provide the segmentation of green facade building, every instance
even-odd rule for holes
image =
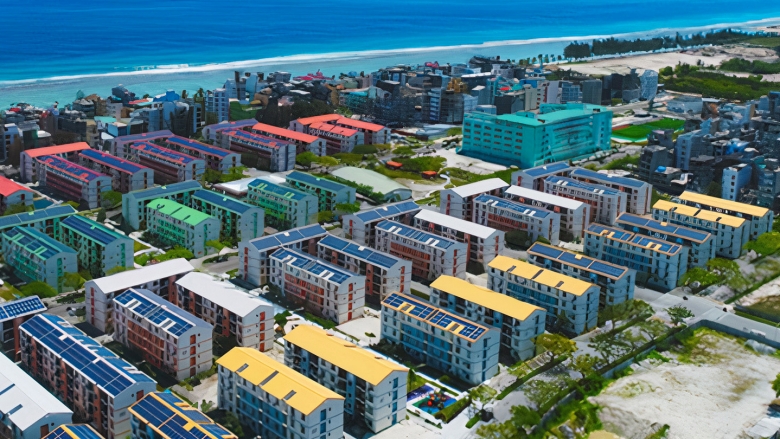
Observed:
[[[38,230],[30,227],[15,227],[2,233],[2,250],[6,264],[13,268],[14,272],[18,277],[27,282],[41,281],[47,283],[58,292],[62,292],[63,282],[63,276],[67,273],[73,273],[78,271],[77,255],[75,251]]]
[[[158,237],[162,241],[171,246],[181,246],[190,250],[195,257],[201,257],[206,255],[206,242],[212,240],[218,240],[220,236],[220,221],[216,218],[174,201],[160,198],[151,201],[146,205],[147,215],[147,230]]]
[[[89,271],[93,278],[106,276],[108,272],[118,267],[130,268],[134,266],[133,254],[134,247],[132,239],[90,219],[77,215],[73,215],[62,221],[61,226],[60,242],[76,250],[80,267]]]
[[[256,179],[248,184],[247,201],[265,210],[265,220],[266,224],[281,231],[305,226],[317,222],[318,201],[316,196],[289,187],[260,179]]]

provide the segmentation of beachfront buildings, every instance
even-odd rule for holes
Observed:
[[[671,243],[657,238],[653,238],[598,224],[591,224],[586,232],[585,245],[584,249],[586,255],[598,259],[630,268],[637,271],[637,283],[662,290],[668,291],[676,287],[679,280],[688,268],[688,258],[689,248],[680,244]]]
[[[519,232],[524,235],[519,239],[523,241],[534,241],[541,236],[556,245],[559,241],[560,227],[560,215],[548,210],[490,195],[480,195],[474,201],[474,209],[473,222],[485,226],[494,228],[512,234]]]
[[[210,275],[193,271],[176,281],[177,296],[174,305],[211,324],[215,335],[223,337],[234,337],[237,345],[267,351],[273,347],[274,333],[273,306],[265,300],[239,289],[229,282],[216,280]]]
[[[129,158],[132,145],[139,143],[149,143],[160,142],[174,135],[170,130],[160,130],[144,133],[127,135],[123,136],[118,136],[111,140],[110,149],[110,153],[115,156]]]
[[[164,392],[154,392],[146,395],[129,409],[131,415],[132,439],[238,439],[236,435],[215,422],[198,410],[172,393]]]
[[[265,210],[265,221],[268,226],[283,230],[306,226],[317,222],[318,202],[317,196],[286,186],[261,179],[257,179],[249,183],[248,188],[247,201]]]
[[[350,204],[355,202],[356,192],[355,188],[327,179],[314,176],[314,175],[297,171],[294,171],[286,176],[286,181],[288,185],[301,191],[316,196],[318,200],[318,212],[337,211],[336,205],[340,204]]]
[[[129,289],[142,289],[151,291],[173,303],[177,294],[175,282],[188,273],[195,269],[186,259],[178,258],[139,268],[87,281],[84,286],[85,291],[86,321],[100,330],[107,333],[113,332],[113,299],[119,294]]]
[[[590,205],[574,199],[550,194],[536,190],[518,186],[510,186],[504,193],[505,198],[522,204],[534,206],[554,213],[559,216],[559,239],[568,242],[584,236],[584,231],[587,227],[590,221]]]
[[[295,166],[296,147],[295,143],[261,135],[242,130],[230,130],[219,134],[219,144],[224,148],[239,154],[241,158],[241,163],[245,166],[252,167],[262,170],[274,172],[281,172],[293,170]]]
[[[37,176],[39,184],[61,194],[69,200],[85,204],[90,210],[101,206],[102,198],[101,193],[112,189],[112,179],[107,175],[99,173],[70,161],[54,156],[41,156],[36,159],[38,166]]]
[[[38,159],[45,156],[55,156],[67,160],[77,162],[79,153],[85,150],[89,150],[90,146],[85,142],[73,143],[25,150],[20,153],[20,179],[24,182],[32,182],[38,180],[39,166]]]
[[[343,216],[342,219],[342,226],[346,238],[352,240],[361,245],[373,246],[375,242],[375,228],[377,224],[385,220],[389,220],[402,223],[408,225],[412,223],[414,215],[420,211],[421,207],[411,200],[380,206],[373,209]]]
[[[468,255],[467,267],[469,271],[481,272],[487,269],[487,264],[496,256],[504,251],[504,231],[485,226],[478,223],[464,220],[434,211],[428,210],[422,210],[414,216],[414,228],[427,231],[437,235],[466,244]]]
[[[72,423],[73,412],[60,401],[25,372],[10,359],[0,354],[0,437],[7,439],[41,439],[61,425]]]
[[[501,164],[514,164],[521,168],[530,168],[553,162],[586,158],[598,152],[610,150],[612,112],[603,107],[585,104],[573,104],[541,104],[538,113],[520,112],[512,114],[498,115],[481,112],[467,113],[464,118],[463,127],[463,142],[459,150],[462,154]]]
[[[27,372],[70,408],[76,418],[91,424],[105,439],[123,439],[131,434],[130,417],[127,409],[146,394],[157,390],[155,381],[60,317],[48,314],[38,314],[20,326],[21,362]]]
[[[684,191],[677,199],[681,205],[682,204],[733,216],[744,219],[749,223],[750,235],[750,239],[753,240],[763,233],[771,231],[774,218],[774,212],[770,209],[709,196],[688,191]]]
[[[613,225],[620,214],[626,211],[627,201],[627,193],[601,185],[588,183],[566,177],[550,176],[545,181],[545,192],[551,194],[573,199],[590,205],[590,222],[597,222],[608,225]]]
[[[490,263],[487,286],[491,290],[530,304],[546,309],[546,325],[547,329],[556,328],[572,334],[580,334],[596,327],[598,318],[599,298],[600,290],[598,285],[504,256],[498,256]]]
[[[407,292],[411,287],[412,262],[360,245],[343,238],[328,234],[317,243],[317,255],[320,259],[366,277],[365,298],[366,302],[378,305],[391,291]]]
[[[198,190],[190,197],[190,207],[220,220],[220,234],[222,239],[230,239],[240,241],[254,239],[264,234],[264,221],[265,211],[260,208],[216,192],[207,190]]]
[[[193,140],[178,136],[173,136],[164,140],[163,145],[167,148],[205,161],[206,167],[222,173],[227,173],[230,169],[241,165],[241,159],[240,154]]]
[[[32,206],[33,202],[33,193],[30,189],[15,182],[1,175],[0,176],[0,215],[3,215],[9,206],[16,206],[26,208]]]
[[[322,329],[311,325],[302,324],[297,326],[284,337],[285,354],[284,359],[285,365],[341,395],[345,397],[344,404],[344,412],[355,420],[362,420],[370,430],[376,433],[389,427],[406,418],[406,386],[408,369],[395,363],[380,357]]]
[[[633,299],[636,279],[636,271],[621,265],[606,262],[557,247],[536,242],[527,250],[528,262],[539,267],[554,271],[558,273],[598,285],[602,291],[599,297],[599,306],[602,310],[607,306],[615,305]]]
[[[287,300],[303,307],[306,311],[341,324],[362,316],[365,302],[365,276],[359,275],[337,266],[320,260],[316,257],[290,249],[280,248],[270,255],[271,276],[269,282],[281,290]]]
[[[205,161],[186,154],[181,153],[162,147],[150,142],[139,142],[132,145],[128,150],[128,158],[154,170],[154,179],[157,184],[167,184],[191,180],[199,180],[205,171]]]
[[[326,156],[326,141],[316,136],[298,132],[265,124],[261,123],[257,123],[251,127],[251,132],[257,134],[295,144],[296,146],[296,155],[308,151],[312,152],[318,156]]]
[[[516,361],[529,359],[535,355],[535,346],[534,339],[545,332],[546,313],[545,309],[490,290],[461,279],[450,276],[441,276],[431,284],[430,303],[435,306],[461,316],[490,328],[494,328],[500,332],[500,353]]]
[[[402,347],[404,351],[416,359],[448,375],[473,385],[478,385],[494,376],[498,370],[500,343],[500,335],[499,330],[485,326],[443,310],[424,302],[418,298],[398,293],[393,293],[382,302],[381,319],[381,339]]]
[[[154,199],[161,198],[172,200],[186,205],[190,205],[190,198],[193,193],[204,188],[198,181],[185,181],[164,186],[152,187],[147,189],[130,192],[122,196],[122,213],[124,221],[131,227],[136,230],[142,229],[146,228],[146,223],[147,213],[146,208],[148,203]]]
[[[109,175],[112,179],[112,189],[122,193],[149,188],[154,186],[154,173],[153,169],[107,153],[98,150],[89,149],[79,152],[79,158],[80,164],[102,174]]]
[[[441,275],[450,275],[465,278],[468,255],[467,244],[435,235],[398,222],[385,220],[377,224],[375,228],[375,242],[373,248],[410,261],[412,265],[412,280],[427,282],[432,281]]]
[[[18,299],[0,303],[0,356],[4,355],[8,358],[14,361],[18,361],[20,350],[18,331],[20,325],[33,316],[39,313],[46,311],[46,307],[38,296],[29,296]]]
[[[18,214],[7,215],[0,217],[0,233],[4,232],[16,226],[33,228],[42,232],[56,239],[60,237],[60,224],[63,219],[78,212],[70,205],[62,204],[46,208]]]
[[[223,134],[231,131],[247,129],[257,123],[257,120],[252,118],[250,119],[246,119],[235,121],[231,121],[223,120],[223,122],[204,126],[202,130],[202,137],[211,143],[217,145],[221,145]],[[229,149],[223,146],[223,149]]]
[[[658,221],[625,212],[619,216],[615,226],[631,232],[656,238],[677,244],[681,244],[689,248],[688,257],[688,267],[705,267],[708,261],[715,258],[717,247],[716,238],[708,232]]]
[[[267,284],[270,273],[270,255],[280,248],[288,248],[312,255],[317,255],[317,242],[327,234],[326,230],[319,224],[311,225],[289,230],[247,241],[240,241],[239,246],[239,268],[238,277],[254,286],[261,286]]]
[[[321,124],[350,129],[357,131],[362,137],[356,145],[365,144],[385,144],[389,142],[390,129],[381,125],[353,119],[336,114],[329,114],[325,115],[296,119],[290,122],[289,129],[300,132],[313,135],[318,136],[316,132]]]
[[[150,291],[141,289],[128,289],[113,299],[114,324],[113,339],[140,354],[151,365],[181,380],[194,376],[209,369],[212,364],[212,328],[208,323],[184,311]]]
[[[77,252],[34,228],[17,226],[2,233],[2,250],[6,264],[12,269],[15,275],[26,282],[40,281],[46,283],[59,292],[62,292],[63,287],[64,275],[68,273],[76,273],[78,269]]]
[[[503,192],[509,185],[499,178],[493,178],[448,189],[442,190],[440,194],[440,212],[444,214],[468,221],[473,221],[474,201],[479,195],[486,195],[501,196]]]
[[[652,184],[643,181],[627,177],[593,171],[585,168],[576,168],[570,171],[569,176],[574,179],[593,184],[601,185],[626,193],[627,202],[626,207],[627,212],[639,215],[649,214],[651,212],[652,190]]]
[[[159,198],[149,202],[147,206],[147,230],[158,237],[162,241],[170,245],[178,245],[188,249],[197,257],[203,257],[206,253],[206,242],[220,239],[220,220],[216,218],[171,200]]]
[[[364,144],[364,137],[362,133],[354,129],[339,126],[324,122],[316,122],[309,125],[307,130],[309,134],[313,135],[325,140],[326,144],[326,154],[330,155],[340,153],[349,153],[358,145]]]
[[[100,277],[117,268],[133,268],[134,241],[130,238],[111,229],[99,223],[78,215],[73,215],[64,219],[61,224],[60,242],[76,251],[79,266],[83,269],[89,271],[92,277]]]
[[[550,176],[567,176],[574,168],[566,162],[554,162],[527,169],[518,170],[513,172],[511,176],[511,184],[520,187],[537,191],[544,191],[544,180]]]
[[[254,434],[268,439],[343,439],[344,404],[345,398],[277,361],[256,350],[248,348],[234,348],[218,360],[218,408],[234,413],[240,422]]]

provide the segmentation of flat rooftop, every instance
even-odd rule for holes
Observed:
[[[574,210],[581,208],[586,203],[569,198],[551,194],[518,186],[510,186],[505,193],[506,194],[532,201],[537,201],[543,203],[567,209]]]
[[[94,283],[97,288],[106,293],[114,292],[128,289],[150,282],[168,277],[181,275],[193,271],[194,268],[186,259],[179,258],[145,266],[138,269],[122,272],[89,281],[86,284]]]
[[[211,275],[205,273],[195,272],[190,272],[177,281],[176,284],[187,290],[191,291],[200,296],[238,316],[243,317],[247,316],[253,313],[260,307],[274,307],[271,303],[257,296],[252,295],[229,282],[217,280]]]
[[[453,192],[463,198],[499,189],[507,188],[510,185],[500,178],[492,178],[468,184],[450,189]]]
[[[428,222],[452,229],[470,235],[485,239],[489,238],[495,234],[498,230],[485,226],[431,210],[423,209],[415,215],[415,219]]]
[[[274,249],[299,242],[304,240],[323,236],[327,234],[326,230],[319,224],[314,224],[305,226],[254,239],[249,242],[254,248],[261,251]]]
[[[62,414],[68,416],[68,420],[73,412],[58,399],[12,361],[0,353],[0,413],[4,417],[8,417],[12,424],[23,430],[28,429],[41,419],[52,414]]]

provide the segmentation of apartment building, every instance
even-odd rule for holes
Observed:
[[[15,182],[5,177],[0,175],[0,215],[4,214],[6,210],[9,206],[20,206],[31,207],[33,203],[33,193],[30,189]]]
[[[557,329],[573,334],[581,334],[597,327],[600,289],[596,284],[565,275],[505,256],[499,256],[490,263],[487,286],[491,290],[530,304],[546,309],[546,328]]]
[[[21,354],[21,363],[28,373],[71,409],[78,419],[90,424],[107,439],[123,439],[131,434],[130,416],[127,409],[146,394],[157,390],[155,381],[60,317],[48,314],[38,314],[20,326]]]
[[[238,346],[249,347],[263,351],[272,350],[274,339],[274,308],[271,303],[255,295],[250,294],[229,282],[215,280],[213,276],[203,273],[191,272],[176,281],[177,299],[174,303],[178,307],[203,320],[213,326],[213,333],[222,337],[234,337]]]
[[[155,183],[163,185],[177,182],[181,182],[191,180],[200,180],[205,171],[205,160],[162,147],[150,142],[139,142],[133,144],[128,150],[128,154],[127,158],[131,160],[154,170],[154,177]]]
[[[221,122],[229,120],[230,109],[229,100],[229,94],[225,88],[219,88],[212,90],[208,90],[204,98],[205,104],[205,110],[207,115],[214,115],[216,121]]]
[[[206,242],[220,239],[220,220],[211,216],[171,200],[159,198],[149,202],[147,206],[147,230],[169,245],[178,245],[188,249],[198,258],[206,255]]]
[[[134,191],[123,195],[122,200],[122,212],[124,221],[136,230],[145,229],[147,213],[146,208],[148,203],[155,199],[162,198],[172,200],[185,205],[190,205],[191,194],[203,188],[199,182],[195,181],[185,181],[163,186],[153,187],[143,190]]]
[[[242,130],[228,130],[218,135],[218,144],[224,148],[237,153],[241,155],[241,161],[243,165],[271,172],[281,172],[293,170],[295,166],[296,143],[281,140],[271,137],[265,136]]]
[[[318,200],[316,196],[283,185],[260,179],[257,179],[249,183],[248,188],[247,201],[264,209],[266,224],[279,230],[284,230],[306,226],[317,222]]]
[[[240,423],[254,434],[266,439],[343,439],[344,404],[345,398],[258,351],[250,348],[234,348],[218,360],[218,407],[236,415]]]
[[[111,140],[110,149],[111,154],[117,157],[129,157],[131,153],[130,148],[137,143],[153,143],[160,142],[175,135],[169,130],[161,130],[144,133],[127,135],[123,136],[118,136]]]
[[[326,156],[326,141],[316,136],[298,132],[261,123],[257,123],[251,127],[251,132],[276,139],[295,144],[296,146],[296,155],[308,151],[314,152],[317,156]]]
[[[102,439],[102,436],[93,428],[87,424],[73,424],[67,425],[63,424],[52,431],[44,439]]]
[[[474,209],[474,200],[481,195],[486,195],[501,196],[503,192],[509,185],[499,178],[493,178],[449,189],[445,189],[440,192],[440,212],[444,214],[468,221],[472,221]]]
[[[584,231],[587,227],[590,221],[591,213],[591,205],[569,198],[550,194],[536,190],[518,186],[510,186],[503,195],[506,199],[523,204],[540,208],[557,214],[560,218],[559,235],[559,240],[569,242],[584,236]]]
[[[378,250],[412,262],[412,279],[418,281],[429,282],[444,274],[465,278],[468,253],[467,245],[457,241],[432,234],[397,222],[384,220],[376,225],[375,230],[376,235],[374,248]]]
[[[353,119],[336,114],[324,115],[298,119],[290,122],[289,129],[307,134],[318,135],[316,132],[312,132],[313,127],[323,123],[338,127],[352,129],[363,135],[363,137],[358,144],[384,144],[389,143],[390,129],[381,125]]]
[[[626,206],[627,212],[634,214],[641,215],[649,214],[651,212],[652,184],[636,179],[609,173],[596,172],[585,168],[575,168],[570,172],[569,176],[574,179],[588,183],[601,185],[626,193],[627,204]]]
[[[381,206],[368,210],[348,215],[342,216],[342,226],[346,238],[351,240],[361,245],[374,246],[375,240],[375,228],[377,224],[385,220],[389,220],[402,223],[408,225],[412,223],[414,215],[420,211],[421,207],[411,200]]]
[[[439,308],[464,317],[486,327],[496,329],[500,334],[500,354],[514,361],[531,359],[535,354],[535,344],[534,339],[545,332],[546,313],[545,309],[490,290],[461,279],[450,276],[441,276],[431,284],[430,303]]]
[[[129,409],[131,415],[132,439],[238,439],[236,435],[212,420],[201,411],[171,393],[165,392],[157,392],[148,394]]]
[[[590,205],[590,222],[596,222],[608,225],[614,225],[617,218],[621,213],[626,212],[627,202],[627,193],[601,185],[588,183],[570,178],[553,176],[545,179],[545,192],[551,194],[574,199]]]
[[[770,209],[715,197],[709,196],[688,191],[685,191],[678,197],[679,203],[732,216],[744,219],[749,222],[750,235],[750,239],[754,240],[760,235],[767,232],[772,231],[772,227],[774,218],[774,212]]]
[[[575,168],[571,167],[567,162],[556,162],[525,169],[514,171],[511,176],[511,183],[516,186],[536,191],[544,191],[544,182],[547,177],[554,176],[566,177]]]
[[[166,261],[132,270],[119,273],[87,281],[84,286],[85,291],[86,321],[100,330],[107,333],[113,332],[114,319],[113,314],[113,299],[119,294],[129,289],[141,289],[150,291],[172,303],[176,301],[177,293],[175,282],[188,273],[195,269],[186,259],[180,258]]]
[[[240,154],[193,140],[178,136],[173,136],[166,139],[163,144],[165,148],[191,156],[205,161],[206,167],[222,173],[227,173],[230,169],[241,165],[241,158]]]
[[[556,247],[537,242],[527,250],[528,262],[539,267],[554,271],[560,274],[598,285],[602,291],[599,297],[599,306],[602,310],[607,306],[615,305],[633,299],[636,279],[636,271],[621,265],[606,262]]]
[[[585,254],[604,261],[625,266],[637,271],[637,283],[664,291],[668,291],[676,287],[681,277],[688,270],[688,258],[689,248],[680,244],[675,244],[659,239],[632,233],[619,229],[596,224],[592,224],[586,232],[585,247]]]
[[[18,331],[20,325],[33,316],[39,313],[46,311],[46,307],[38,296],[31,296],[0,303],[0,343],[1,353],[11,360],[15,361],[19,360],[20,349]]]
[[[289,230],[247,241],[239,242],[239,277],[253,286],[261,286],[267,284],[270,273],[270,255],[280,248],[290,248],[294,250],[312,255],[317,255],[317,242],[328,234],[321,225],[316,223],[311,225]]]
[[[320,259],[365,277],[365,302],[378,305],[390,292],[405,292],[411,288],[412,262],[366,247],[362,246],[343,238],[327,234],[317,244],[317,255]]]
[[[73,143],[25,150],[20,153],[20,178],[22,182],[31,182],[39,180],[39,168],[38,159],[45,156],[55,156],[65,160],[78,161],[78,156],[81,151],[89,150],[90,146],[85,142]]]
[[[473,385],[478,385],[491,378],[497,373],[500,347],[500,334],[498,330],[484,326],[426,303],[417,298],[398,293],[393,293],[382,302],[381,319],[381,338],[395,345],[399,345],[412,357],[444,373]]]
[[[541,208],[490,195],[481,195],[474,200],[474,212],[473,223],[512,233],[519,232],[527,234],[526,240],[534,241],[541,236],[557,246],[559,241],[560,231],[560,214]]]
[[[7,439],[39,439],[43,438],[63,424],[68,424],[72,422],[73,412],[47,390],[26,373],[10,359],[0,354],[0,387],[2,391],[0,399],[0,437]]]
[[[105,276],[109,272],[117,268],[134,268],[134,241],[130,238],[111,229],[101,224],[79,215],[73,215],[64,219],[61,224],[60,242],[76,251],[79,266],[89,271],[93,278]]]
[[[115,297],[113,301],[114,323],[113,339],[140,354],[151,365],[181,380],[194,376],[209,369],[212,365],[212,327],[206,322],[184,311],[150,291],[141,289],[129,289]]]
[[[56,156],[41,156],[36,159],[39,168],[37,173],[39,185],[45,186],[54,191],[61,194],[69,200],[84,204],[90,209],[101,207],[102,197],[102,192],[112,190],[112,180],[110,176],[96,172],[70,161],[62,159]]]
[[[314,175],[297,171],[294,171],[286,176],[286,181],[288,185],[303,192],[311,194],[317,197],[318,201],[318,208],[320,212],[327,211],[336,211],[336,205],[344,203],[355,203],[356,189],[352,187],[330,180],[314,176]]]
[[[60,235],[60,224],[63,219],[78,212],[71,205],[61,204],[46,208],[18,214],[8,215],[0,217],[0,234],[17,226],[22,227],[33,228],[46,234],[51,237],[58,239]]]
[[[257,123],[257,120],[253,119],[245,119],[237,121],[225,121],[218,123],[204,126],[202,130],[202,136],[211,143],[217,145],[221,145],[222,139],[222,135],[227,132],[231,131],[247,129]],[[223,145],[223,149],[226,149]]]
[[[220,220],[221,225],[220,232],[221,238],[229,238],[237,242],[254,239],[263,235],[265,211],[262,209],[231,197],[207,190],[197,190],[190,198],[190,207]]]
[[[40,281],[48,284],[58,292],[63,292],[63,276],[67,273],[74,273],[78,271],[77,252],[41,232],[32,228],[18,226],[2,232],[2,250],[6,264],[12,269],[15,275],[26,282]]]
[[[130,161],[122,158],[116,157],[105,152],[91,149],[80,151],[79,156],[80,164],[97,172],[103,174],[110,176],[112,180],[112,189],[124,194],[132,191],[146,189],[154,186],[154,171],[150,168]]]
[[[705,267],[708,261],[715,258],[717,247],[716,238],[708,232],[658,221],[625,212],[619,216],[615,227],[640,235],[654,237],[671,243],[680,244],[688,247],[688,267]]]
[[[323,122],[316,122],[308,125],[308,130],[309,134],[313,135],[325,140],[326,146],[326,154],[330,155],[338,153],[351,153],[355,146],[364,144],[364,134],[354,129],[338,126]]]

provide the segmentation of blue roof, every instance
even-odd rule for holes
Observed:
[[[347,189],[347,190],[352,189],[351,187],[328,179],[315,176],[314,175],[297,171],[294,171],[289,174],[286,177],[287,182],[296,181],[309,185],[319,187],[334,192],[338,192]]]
[[[197,409],[191,407],[186,403],[171,393],[163,393],[155,392],[147,395],[131,407],[131,411],[145,420],[151,428],[152,427],[162,433],[162,437],[170,439],[220,439],[235,436],[231,432],[213,421]],[[192,421],[197,426],[188,426]],[[181,407],[185,404],[188,408]]]
[[[458,242],[411,227],[394,221],[384,220],[376,225],[377,229],[390,232],[391,228],[393,234],[402,236],[408,239],[416,241],[428,246],[433,246],[438,248],[445,249],[458,244]]]
[[[211,146],[203,143],[177,136],[174,136],[167,139],[165,143],[174,145],[179,148],[200,152],[204,154],[215,156],[223,158],[234,153],[221,148]]]
[[[235,130],[237,131],[228,133],[230,137],[241,141],[243,145],[262,150],[277,150],[283,147],[292,147],[293,143],[241,130]]]
[[[47,435],[44,439],[103,439],[92,427],[86,424],[76,424],[74,425],[61,425]],[[63,428],[67,427],[68,432]]]
[[[187,180],[189,181],[178,182],[162,186],[158,186],[146,189],[129,192],[128,195],[132,194],[133,197],[140,200],[149,200],[159,198],[164,198],[173,194],[203,189],[203,186],[199,182],[192,180]]]
[[[594,223],[588,226],[587,232],[591,232],[599,235],[606,231],[605,235],[612,234],[612,238],[620,240],[628,240],[634,233],[627,232],[617,228],[609,227],[599,224]]]
[[[625,267],[609,264],[593,258],[551,246],[540,243],[534,243],[527,251],[529,255],[538,255],[542,257],[560,262],[567,265],[574,266],[586,271],[617,279],[628,273],[629,269]]]
[[[571,187],[577,188],[584,191],[610,195],[619,194],[622,192],[603,185],[584,182],[569,177],[549,176],[544,180],[560,186]]]
[[[567,162],[557,162],[526,169],[521,171],[532,177],[537,177],[550,174],[550,175],[559,173],[564,172],[568,169],[571,169]]]
[[[664,235],[670,235],[699,243],[705,242],[711,235],[710,233],[676,225],[664,224],[658,221],[627,213],[622,213],[617,220],[618,225],[624,225],[629,230],[636,233],[653,232],[657,232]]]
[[[606,184],[608,183],[612,183],[624,186],[636,188],[640,188],[650,184],[636,179],[608,174],[601,173],[584,168],[576,168],[571,171],[570,176],[574,178],[581,177],[590,180],[594,180],[602,182]]]
[[[310,273],[315,276],[327,279],[336,283],[342,283],[357,275],[339,267],[303,253],[288,249],[280,248],[273,253],[270,257],[282,260],[289,259],[293,260],[284,262],[293,266],[299,269]]]
[[[109,176],[97,172],[85,167],[61,158],[57,156],[42,156],[37,158],[38,163],[44,164],[53,169],[58,170],[80,180],[89,182],[101,177],[110,178]]]
[[[412,200],[405,201],[378,207],[371,210],[356,213],[355,216],[363,222],[367,222],[385,219],[394,219],[401,215],[419,211],[422,208]]]
[[[107,153],[91,149],[81,151],[80,156],[84,157],[90,161],[124,172],[131,174],[134,174],[150,168],[124,159],[119,158]]]
[[[19,225],[25,225],[51,218],[55,218],[67,216],[75,214],[77,211],[70,205],[65,204],[34,211],[0,217],[0,230]]]
[[[115,141],[126,142],[130,142],[151,140],[173,136],[172,132],[168,130],[161,130],[157,131],[132,135],[120,136],[115,138]]]
[[[68,217],[61,223],[63,227],[67,227],[79,232],[103,245],[107,245],[119,240],[125,239],[126,240],[131,241],[131,239],[112,230],[99,223],[78,215],[74,215]]]
[[[409,314],[424,320],[438,309],[424,302],[397,294],[398,293],[391,293],[384,301],[385,304],[398,308],[405,304],[411,304],[414,308],[409,311]]]
[[[46,307],[38,296],[30,296],[21,299],[0,303],[0,322],[41,312],[47,309]]]
[[[249,242],[254,248],[261,251],[265,251],[296,243],[304,240],[319,236],[323,236],[327,234],[326,230],[319,224],[314,224],[280,232],[275,234],[254,239]]]
[[[317,245],[326,246],[354,257],[361,259],[370,263],[376,265],[386,268],[392,267],[403,260],[394,256],[366,247],[361,246],[348,240],[333,235],[327,234]]]
[[[34,228],[22,227],[17,226],[3,233],[3,241],[12,241],[23,247],[32,253],[43,259],[47,259],[61,253],[67,253],[76,254],[75,250],[68,247]]]
[[[480,203],[487,203],[491,206],[501,209],[511,210],[520,214],[537,218],[545,218],[553,213],[549,210],[534,206],[513,201],[490,195],[483,194],[474,199],[475,202]]]
[[[653,246],[655,250],[664,252],[669,253],[676,253],[680,250],[681,246],[680,245],[672,244],[666,241],[661,240],[646,236],[639,235],[635,235],[630,242],[638,246],[645,247],[656,244]]]
[[[63,360],[108,394],[115,397],[136,383],[156,383],[152,379],[121,358],[92,339],[59,316],[47,314],[37,314],[21,325],[20,329],[29,333],[40,345],[53,352],[55,356]]]
[[[252,126],[257,124],[257,120],[253,119],[246,119],[238,121],[223,122],[215,124],[207,126],[214,131],[227,128],[232,128],[237,129],[248,126]]]
[[[258,209],[257,207],[244,202],[213,191],[205,190],[199,190],[192,194],[192,198],[199,199],[205,202],[218,206],[223,209],[239,214],[243,214],[252,209]]]
[[[271,193],[283,198],[299,201],[311,195],[297,189],[270,182],[266,180],[256,179],[248,184],[248,187],[264,192]]]
[[[152,291],[141,289],[129,289],[115,297],[114,301],[124,306],[131,311],[147,320],[157,327],[175,337],[179,337],[192,328],[198,326],[211,328],[211,325],[192,315],[182,310],[151,292]]]
[[[473,322],[442,310],[431,305],[410,297],[401,295],[397,293],[391,293],[383,302],[383,304],[398,309],[432,325],[448,331],[472,341],[476,341],[486,332],[485,328]],[[450,328],[453,323],[457,325]]]
[[[140,154],[157,158],[169,163],[182,164],[188,164],[199,159],[195,157],[174,151],[170,149],[161,147],[149,142],[140,142],[133,145],[131,148],[135,150]]]

